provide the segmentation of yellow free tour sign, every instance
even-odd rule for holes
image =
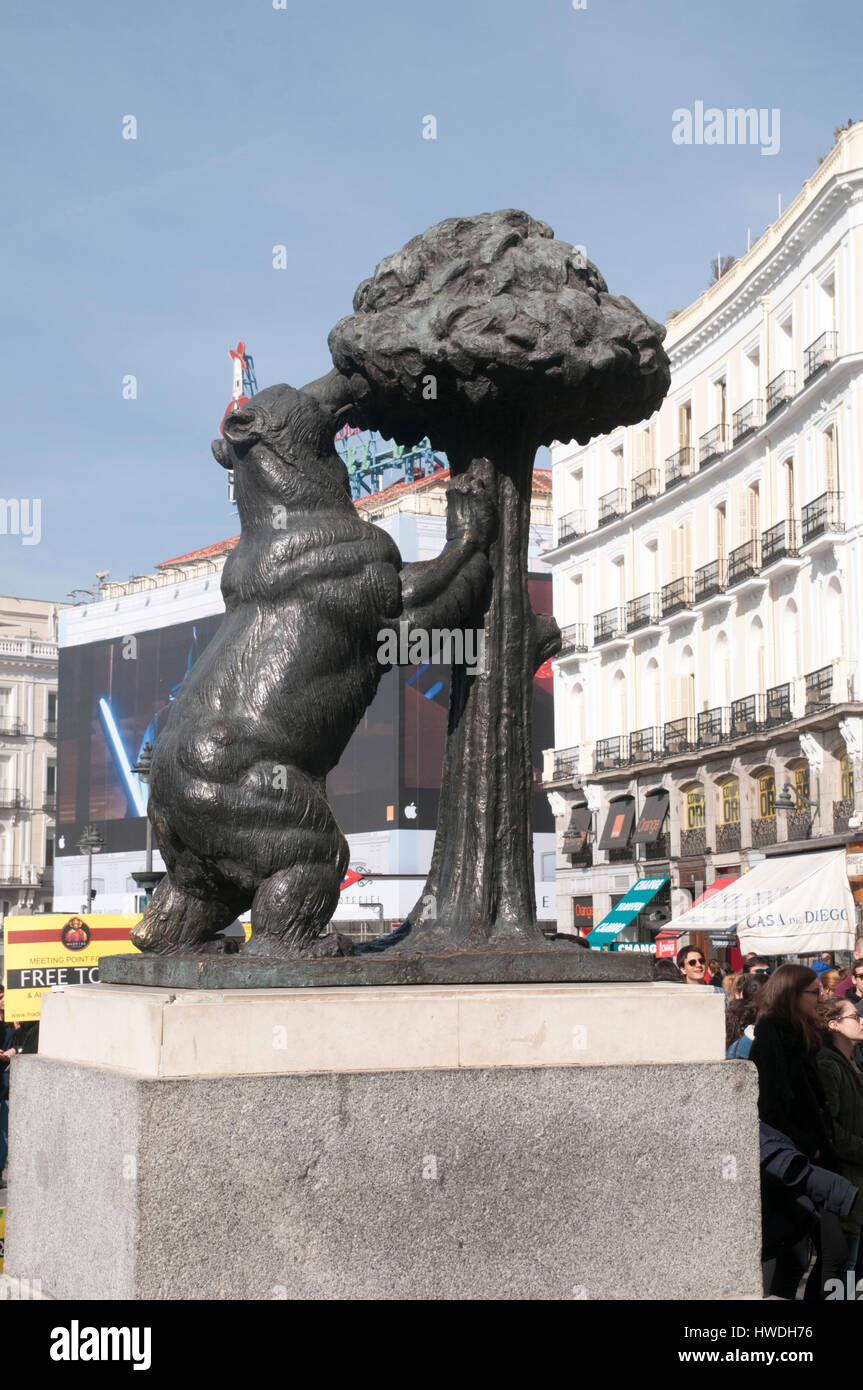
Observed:
[[[53,986],[98,982],[98,958],[102,956],[136,951],[129,938],[130,931],[141,915],[102,914],[79,916],[64,914],[9,916],[4,921],[5,971],[5,1016],[8,1021],[17,1022],[40,1019],[41,995]]]

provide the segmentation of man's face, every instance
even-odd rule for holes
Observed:
[[[705,957],[695,949],[691,949],[686,952],[682,968],[686,982],[697,983],[702,983],[705,975]]]

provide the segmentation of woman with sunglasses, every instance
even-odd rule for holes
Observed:
[[[861,1194],[848,1219],[841,1223],[848,1245],[848,1260],[841,1276],[855,1269],[863,1220],[863,1072],[854,1060],[855,1049],[863,1040],[863,1018],[850,999],[830,998],[822,1002],[822,1018],[827,1030],[825,1042],[817,1057],[818,1069],[833,1127],[833,1145],[839,1173],[860,1189]]]
[[[830,1125],[816,1057],[823,1040],[820,1006],[821,993],[817,973],[808,967],[789,963],[780,966],[761,986],[758,1013],[750,1055],[759,1075],[759,1116],[762,1122],[785,1135],[812,1164],[831,1169],[835,1167],[830,1140]],[[808,1241],[778,1251],[764,1292],[793,1300],[801,1277],[808,1263]],[[817,1263],[807,1287],[807,1297],[821,1297],[822,1278],[840,1269],[843,1239],[837,1218],[822,1215]],[[780,1218],[784,1196],[765,1184],[762,1189],[765,1232]]]

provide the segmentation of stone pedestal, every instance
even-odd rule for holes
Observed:
[[[16,1059],[5,1270],[60,1298],[387,1299],[707,1299],[760,1295],[756,1074],[751,1064],[723,1062],[723,1001],[711,992],[676,986],[633,984],[189,992],[102,985],[65,989],[44,997],[40,1055]],[[735,1211],[734,1240],[728,1240],[727,1210]]]

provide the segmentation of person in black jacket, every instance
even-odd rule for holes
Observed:
[[[824,1035],[820,1015],[820,988],[816,972],[806,967],[787,963],[779,967],[764,983],[750,1057],[757,1068],[759,1077],[759,1119],[790,1139],[801,1153],[820,1167],[835,1170],[830,1123],[816,1059]],[[842,1267],[847,1259],[846,1243],[835,1213],[822,1212],[817,1242],[818,1259],[807,1287],[807,1298],[821,1297],[825,1280]],[[775,1268],[766,1275],[769,1285],[764,1292],[792,1299],[808,1259],[808,1243],[778,1252]],[[771,1219],[770,1205],[776,1194],[767,1183],[762,1188],[765,1224]]]
[[[855,1050],[863,1039],[863,1019],[850,997],[826,999],[822,1004],[823,1018],[827,1030],[826,1044],[817,1055],[818,1067],[833,1127],[833,1140],[839,1173],[856,1186],[860,1193],[857,1204],[842,1225],[848,1244],[848,1260],[842,1275],[855,1271],[863,1217],[863,1072],[854,1059]]]

